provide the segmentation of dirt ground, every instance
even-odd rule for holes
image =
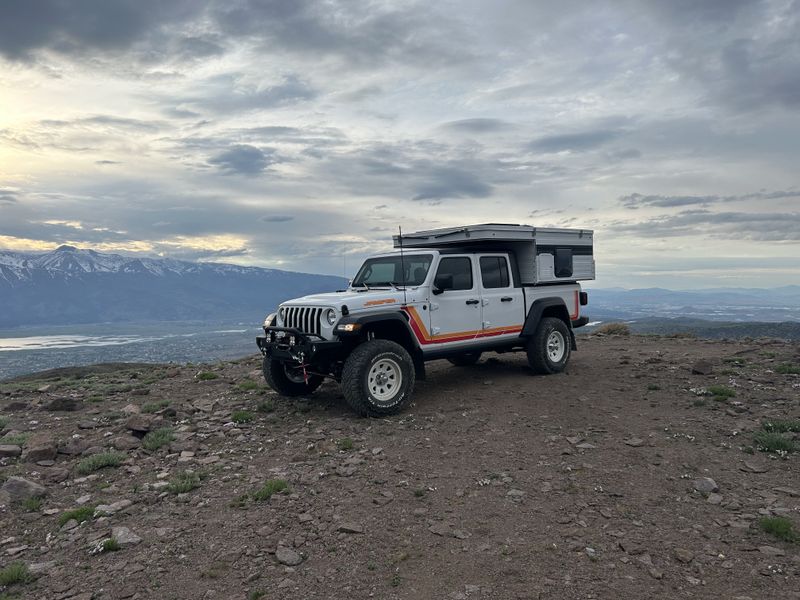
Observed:
[[[800,454],[763,452],[754,438],[771,421],[785,419],[784,441],[800,445],[790,420],[800,421],[800,345],[774,341],[711,342],[677,337],[584,337],[565,374],[545,377],[528,374],[524,354],[488,355],[475,367],[459,368],[442,361],[429,365],[428,379],[417,384],[414,406],[404,414],[382,420],[351,415],[334,383],[327,383],[308,401],[287,401],[264,389],[257,357],[216,365],[173,367],[157,366],[0,385],[0,482],[0,567],[22,569],[0,598],[87,599],[311,598],[326,599],[439,599],[800,598],[800,542],[778,538],[763,529],[766,517],[786,517],[800,530]]]

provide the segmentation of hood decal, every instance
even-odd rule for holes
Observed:
[[[364,303],[364,307],[378,306],[381,305],[394,304],[398,301],[393,298],[386,298],[384,299],[371,300]]]

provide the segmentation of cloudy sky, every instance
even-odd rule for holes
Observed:
[[[399,223],[406,230],[491,221],[595,229],[599,286],[645,287],[774,286],[800,282],[800,0],[620,0],[613,2],[475,0],[424,2],[265,0],[7,0],[0,5],[0,248],[43,251],[64,243],[104,250],[230,262],[333,274],[352,273],[365,253],[386,249]]]

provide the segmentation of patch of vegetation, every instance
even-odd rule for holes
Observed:
[[[648,384],[647,389],[650,391],[656,391],[661,390],[661,389],[660,385],[656,384]]]
[[[254,415],[249,411],[243,410],[239,410],[233,412],[231,416],[231,420],[235,423],[239,424],[248,423],[254,420]]]
[[[118,551],[122,548],[119,543],[116,539],[112,537],[113,538],[108,538],[103,540],[101,544],[101,551],[105,553],[106,552],[113,552]]]
[[[266,596],[266,591],[260,590],[252,590],[248,595],[248,600],[259,600],[265,596]]]
[[[424,497],[426,494],[426,490],[423,488],[418,488],[420,489],[415,489],[413,493],[415,497],[420,498]]]
[[[42,498],[38,496],[31,496],[33,497],[26,498],[21,504],[24,509],[28,512],[38,512],[41,508],[42,502]]]
[[[33,576],[30,572],[26,564],[22,562],[15,562],[8,565],[0,571],[0,586],[5,587],[17,584],[25,584],[30,582],[33,580]]]
[[[274,494],[283,492],[289,489],[288,483],[284,480],[280,479],[276,479],[272,480],[268,480],[262,487],[251,494],[252,499],[255,501],[265,501],[270,499]]]
[[[340,451],[351,451],[354,447],[354,443],[352,439],[348,437],[339,439],[336,443],[337,447]]]
[[[87,475],[104,468],[116,468],[121,464],[126,455],[116,452],[106,452],[90,456],[80,461],[76,468],[78,474]]]
[[[147,433],[142,440],[142,446],[149,451],[155,451],[171,443],[175,438],[172,428],[165,427]]]
[[[760,431],[755,434],[754,439],[754,444],[759,451],[774,453],[781,455],[795,451],[797,449],[795,443],[780,433],[765,431]]]
[[[167,488],[166,488],[169,493],[176,494],[187,493],[195,489],[200,486],[201,480],[200,474],[189,471],[185,471],[180,473],[170,480]]]
[[[93,518],[95,511],[95,507],[91,506],[85,506],[64,512],[59,516],[58,521],[59,526],[62,527],[69,521],[74,519],[80,524]]]
[[[151,414],[159,411],[166,408],[170,405],[170,401],[165,399],[161,400],[147,403],[142,406],[142,412]]]
[[[762,422],[762,427],[765,431],[770,432],[784,433],[787,432],[800,433],[800,419],[775,419]]]
[[[250,380],[245,380],[238,384],[238,389],[245,391],[251,391],[256,390],[260,387],[258,383],[254,381]]]
[[[219,376],[217,374],[210,372],[201,372],[196,375],[197,380],[206,381],[218,379]]]
[[[631,332],[629,327],[626,323],[613,322],[602,325],[595,329],[593,333],[596,333],[608,335],[629,336]]]
[[[746,362],[747,361],[743,358],[737,357],[726,357],[728,358],[723,358],[723,362],[730,364],[732,364],[738,366],[744,366]]]
[[[8,423],[8,421],[6,418],[2,417],[0,417],[0,432],[2,432],[6,427]]]
[[[222,562],[215,562],[200,571],[201,578],[217,579],[223,575],[226,570],[230,569],[228,563]]]
[[[19,434],[9,434],[0,439],[0,443],[7,445],[14,445],[24,447],[31,434],[24,433]]]
[[[728,398],[735,397],[735,391],[725,386],[710,386],[708,389],[709,395],[710,393],[715,401],[726,401]]]
[[[787,542],[800,542],[800,536],[793,529],[793,525],[790,519],[783,517],[764,517],[759,520],[758,524],[762,530],[780,540]]]
[[[402,583],[402,579],[398,573],[394,573],[392,577],[389,582],[392,587],[397,587]]]
[[[787,364],[783,364],[775,367],[775,372],[781,374],[796,374],[794,375],[800,374],[800,366],[796,365]]]
[[[258,412],[265,413],[269,413],[273,412],[275,408],[272,400],[262,400],[257,406]]]

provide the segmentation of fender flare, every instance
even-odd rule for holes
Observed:
[[[545,309],[556,307],[560,318],[566,323],[570,333],[571,346],[573,350],[577,350],[577,345],[568,309],[564,300],[560,297],[546,297],[535,300],[532,304],[528,312],[521,334],[522,337],[533,336],[541,320]]]

